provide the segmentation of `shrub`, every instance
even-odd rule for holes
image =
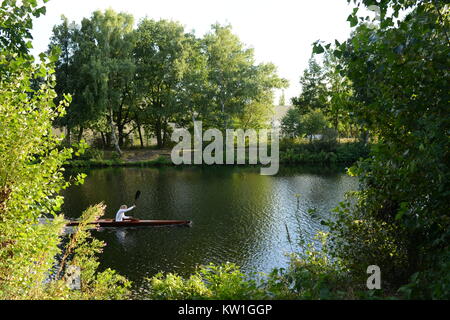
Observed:
[[[230,300],[250,299],[254,299],[262,294],[254,280],[250,280],[247,276],[242,273],[239,267],[234,264],[227,263],[218,266],[211,264],[201,267],[190,277],[185,279],[178,275],[170,273],[165,276],[161,273],[147,280],[147,287],[145,297],[151,299],[173,300],[178,299],[190,300],[195,299]]]
[[[90,147],[86,149],[82,155],[81,153],[78,157],[74,157],[74,159],[83,160],[100,160],[104,159],[104,154],[103,150],[100,150],[94,147]]]

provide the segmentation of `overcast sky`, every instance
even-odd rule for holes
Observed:
[[[155,19],[167,19],[181,22],[188,32],[194,30],[197,36],[201,36],[210,30],[212,23],[231,24],[234,32],[246,46],[254,48],[257,62],[272,62],[277,66],[279,75],[289,80],[291,86],[285,91],[287,103],[289,98],[299,95],[300,90],[299,79],[307,65],[308,60],[311,54],[311,44],[316,40],[332,41],[336,39],[341,41],[347,39],[350,33],[349,24],[346,20],[352,10],[345,0],[164,0],[50,0],[47,4],[47,14],[34,22],[33,35],[34,55],[46,50],[53,26],[60,23],[60,18],[63,14],[68,17],[70,21],[80,22],[83,17],[89,17],[93,11],[111,8],[119,12],[126,12],[132,14],[135,18],[136,23],[145,16]]]

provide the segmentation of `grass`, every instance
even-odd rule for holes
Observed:
[[[316,142],[311,143],[305,142],[282,141],[280,144],[280,164],[295,165],[305,164],[309,165],[314,164],[326,165],[341,164],[352,164],[362,158],[369,156],[370,147],[357,142],[330,143]],[[138,151],[138,149],[124,150],[121,159],[114,151],[104,151],[92,148],[81,157],[70,161],[64,166],[73,168],[82,167],[146,167],[169,166],[175,166],[171,161],[168,150],[156,150],[154,153],[148,154],[149,149],[143,149]],[[142,159],[146,153],[152,159]]]
[[[125,161],[118,159],[94,159],[82,160],[78,159],[69,161],[65,165],[65,167],[75,168],[86,167],[100,167],[98,168],[105,167],[141,167],[162,166],[173,165],[169,158],[161,156],[157,158],[152,160],[130,161]]]

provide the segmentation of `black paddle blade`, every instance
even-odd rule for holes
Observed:
[[[141,193],[141,192],[142,191],[138,190],[135,195],[135,201],[140,197]]]

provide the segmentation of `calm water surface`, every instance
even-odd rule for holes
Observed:
[[[260,176],[258,168],[220,167],[200,167],[180,168],[169,167],[165,168],[123,168],[97,169],[85,171],[88,175],[83,185],[70,187],[65,193],[64,211],[67,217],[76,218],[90,205],[103,202],[107,205],[105,218],[112,218],[121,204],[132,205],[136,189],[142,192],[138,207],[130,214],[139,219],[186,219],[194,222],[192,227],[154,227],[122,229],[102,229],[94,232],[95,236],[108,243],[101,257],[102,268],[110,267],[138,283],[145,277],[149,277],[161,271],[183,274],[191,273],[197,265],[210,263],[234,262],[248,272],[256,271],[266,272],[275,267],[284,267],[287,263],[286,253],[299,249],[294,240],[300,237],[307,241],[312,239],[315,233],[323,228],[320,223],[343,198],[346,191],[358,189],[358,180],[345,174],[345,169],[315,168],[282,168],[277,176]],[[307,213],[310,208],[316,209],[316,214]],[[286,225],[292,241],[288,241]],[[302,194],[299,199],[295,194]]]

